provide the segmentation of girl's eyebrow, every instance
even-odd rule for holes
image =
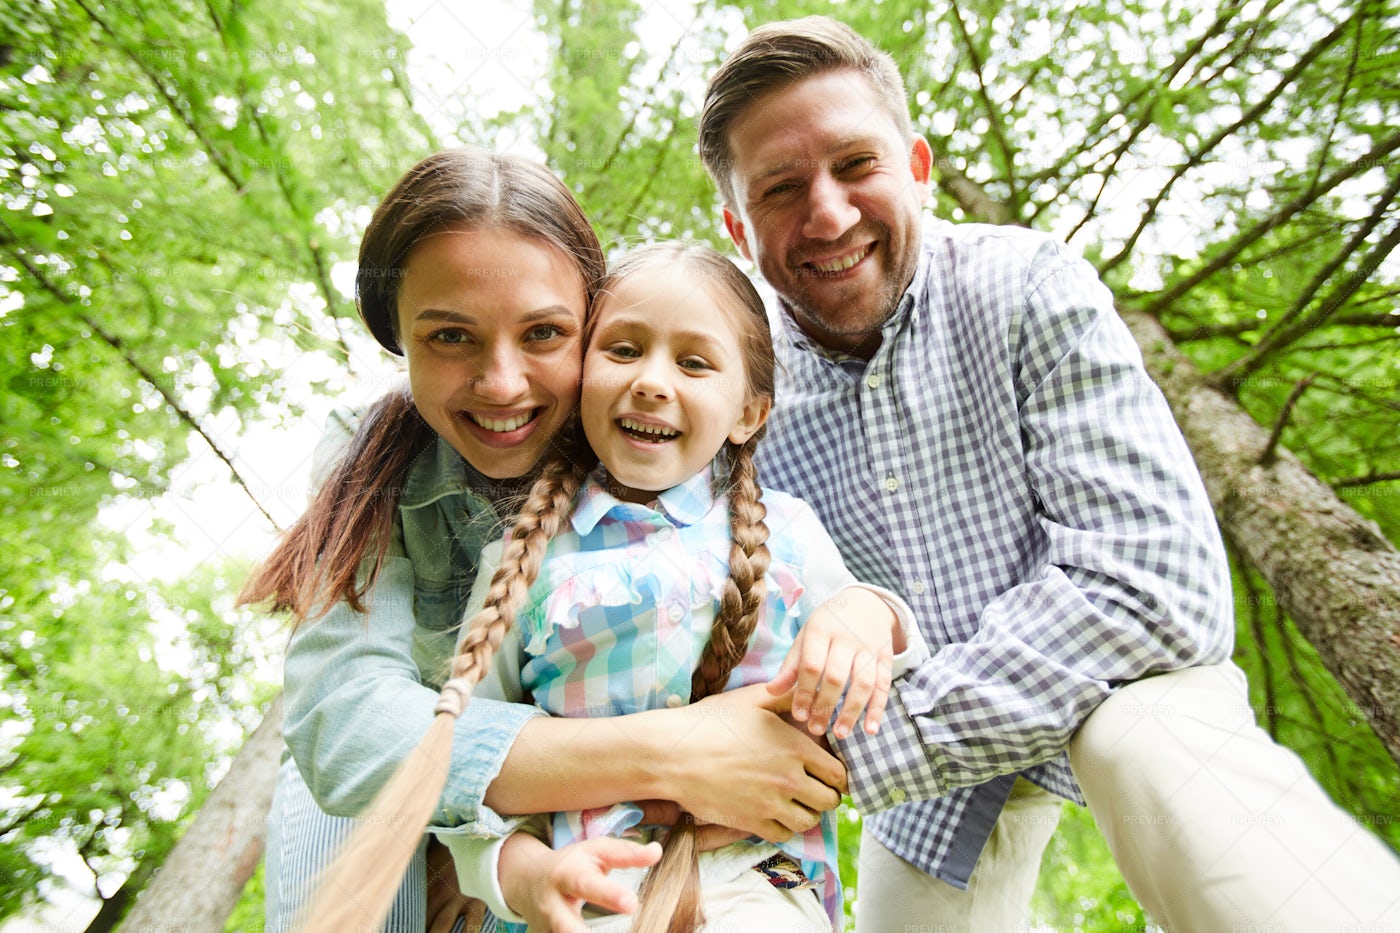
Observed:
[[[633,318],[625,317],[615,317],[597,330],[599,334],[609,333],[617,329],[627,329],[642,330],[650,333],[655,330],[645,319],[638,317]],[[694,343],[699,343],[710,349],[718,350],[721,346],[720,342],[711,334],[705,331],[681,329],[669,331],[669,335],[679,340]]]

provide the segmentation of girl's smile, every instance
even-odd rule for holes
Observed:
[[[737,312],[714,298],[703,277],[681,274],[669,267],[655,266],[629,273],[598,301],[595,330],[585,357],[581,419],[588,440],[615,482],[623,487],[621,498],[639,502],[651,501],[656,493],[680,484],[705,468],[727,441],[743,444],[766,419],[767,403],[749,399],[743,352],[736,331]]]

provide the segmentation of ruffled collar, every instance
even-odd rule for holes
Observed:
[[[605,517],[611,516],[621,521],[645,520],[657,516],[675,526],[688,526],[701,521],[715,504],[715,497],[712,490],[712,470],[708,466],[685,482],[660,493],[654,502],[644,505],[622,501],[605,489],[607,477],[601,468],[592,475],[579,493],[571,521],[576,532],[581,536],[588,536]]]

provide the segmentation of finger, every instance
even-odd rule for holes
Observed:
[[[800,630],[774,678],[767,685],[769,692],[774,695],[779,695],[786,692],[794,686],[797,681],[799,662],[802,653],[803,637],[807,629]]]
[[[877,732],[882,721],[890,694],[892,678],[892,664],[882,659],[877,668],[876,682],[869,701],[867,705],[864,726],[866,732],[872,735]]]
[[[792,708],[792,716],[799,722],[808,720],[814,699],[820,689],[823,672],[828,666],[828,656],[831,652],[831,643],[829,638],[823,634],[815,631],[809,631],[804,641],[797,669],[797,681],[795,686]],[[823,722],[821,731],[825,732],[825,722]]]
[[[874,655],[865,651],[859,651],[854,656],[850,671],[849,682],[841,708],[832,727],[832,734],[840,740],[848,736],[858,719],[861,711],[873,695],[878,681],[878,662]]]
[[[581,904],[564,903],[560,898],[542,909],[543,917],[547,923],[543,933],[586,933],[586,928],[581,916]],[[530,933],[534,933],[539,927],[532,922],[529,926]]]
[[[794,695],[791,689],[780,694],[773,694],[765,688],[765,696],[759,706],[764,709],[779,715],[792,712]],[[730,697],[755,688],[745,687],[734,691],[726,691],[723,696]]]
[[[813,699],[808,725],[809,731],[816,735],[825,733],[838,707],[841,694],[851,675],[855,649],[848,641],[834,640],[830,644],[827,656],[824,660],[824,674],[818,684],[818,691]]]
[[[833,809],[836,803],[825,806],[820,805],[831,795],[835,795],[839,803],[839,795],[847,791],[847,776],[845,767],[839,759],[810,740],[803,738],[804,746],[798,752],[807,780],[800,781],[793,797],[806,806],[818,810]]]

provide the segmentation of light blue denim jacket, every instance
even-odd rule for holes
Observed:
[[[481,546],[499,537],[504,527],[489,499],[469,487],[489,482],[474,472],[450,445],[438,438],[409,471],[399,506],[392,549],[360,615],[341,602],[324,617],[301,626],[290,641],[285,662],[285,742],[316,802],[330,815],[351,816],[366,806],[429,728],[446,664],[455,644],[462,613],[474,582]],[[490,835],[505,833],[510,825],[481,801],[524,723],[542,712],[533,707],[477,698],[457,721],[448,783],[432,823]],[[319,453],[348,441],[351,417],[337,412]]]

